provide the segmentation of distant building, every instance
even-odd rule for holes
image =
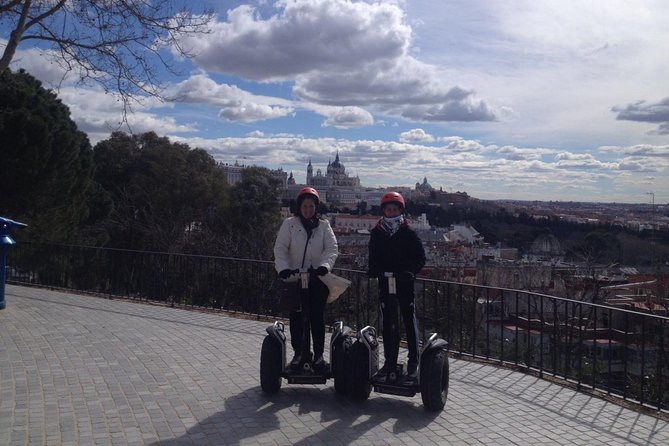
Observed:
[[[468,245],[477,245],[483,242],[483,236],[474,228],[470,224],[458,225],[457,224],[452,226],[452,229],[448,233],[448,237],[450,241]]]
[[[232,185],[238,183],[242,178],[242,171],[246,166],[238,164],[238,162],[233,163],[235,164],[219,163],[218,166],[225,174],[228,182],[228,184]]]
[[[360,178],[349,176],[346,172],[345,166],[340,161],[338,151],[334,161],[328,163],[325,175],[323,174],[321,169],[317,169],[315,175],[313,166],[310,160],[307,166],[306,179],[306,184],[297,184],[291,172],[290,176],[286,182],[286,187],[281,197],[285,199],[294,199],[300,189],[306,186],[312,187],[318,190],[323,202],[337,206],[353,209],[362,201],[363,193],[363,189],[360,184]]]
[[[225,173],[228,184],[233,185],[241,181],[242,179],[242,171],[252,166],[246,166],[235,161],[235,164],[219,163],[216,165]],[[281,168],[280,169],[270,170],[270,174],[274,177],[278,179],[284,188],[289,182],[288,174]],[[291,176],[292,178],[292,171]]]
[[[374,228],[379,221],[381,217],[372,215],[330,214],[334,230],[341,232],[354,232],[369,231]],[[415,231],[422,231],[429,230],[430,226],[427,220],[427,216],[424,213],[416,218],[408,218],[409,224]]]
[[[334,214],[332,217],[334,230],[341,233],[352,232],[360,232],[369,231],[378,223],[380,216],[364,215]]]
[[[434,192],[435,190],[428,182],[426,177],[424,177],[423,181],[424,182],[420,183],[417,182],[415,186],[415,190],[422,195],[427,195],[429,196],[431,192]]]
[[[552,234],[542,234],[534,240],[526,256],[526,259],[531,262],[546,262],[559,263],[563,262],[565,253],[560,244],[558,239]]]

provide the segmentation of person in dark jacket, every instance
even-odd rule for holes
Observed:
[[[418,332],[414,304],[414,277],[425,265],[425,254],[422,242],[414,230],[410,228],[404,215],[405,201],[401,194],[394,192],[388,192],[380,199],[383,216],[371,231],[369,243],[369,276],[379,278],[380,297],[382,316],[382,332],[384,343],[385,363],[376,376],[383,377],[396,370],[400,343],[400,335],[398,323],[398,311],[401,311],[406,331],[408,351],[407,375],[411,378],[417,378],[419,349],[418,344]],[[396,295],[389,294],[389,283],[384,275],[391,271],[396,281]]]

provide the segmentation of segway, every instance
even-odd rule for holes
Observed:
[[[447,399],[449,380],[449,366],[447,354],[447,342],[439,337],[436,333],[432,334],[420,353],[419,368],[419,374],[417,378],[412,378],[407,375],[402,365],[398,365],[396,371],[391,371],[384,377],[378,376],[379,364],[379,346],[376,329],[371,326],[367,326],[358,333],[357,339],[350,350],[349,391],[354,399],[365,400],[369,397],[372,389],[376,392],[411,397],[420,392],[425,408],[430,411],[442,411]],[[390,273],[384,273],[389,283],[389,294],[396,295],[395,277]]]
[[[350,349],[353,343],[352,330],[340,321],[335,323],[330,342],[330,358],[331,364],[319,370],[314,368],[311,355],[300,362],[300,366],[296,369],[290,368],[286,360],[286,337],[284,323],[277,321],[266,329],[267,333],[263,341],[260,362],[260,378],[262,390],[267,393],[273,393],[278,392],[282,384],[282,379],[286,379],[289,384],[325,384],[329,378],[334,378],[334,386],[337,393],[344,394],[348,392],[347,373],[346,366]],[[302,344],[302,352],[309,352],[310,348],[309,338],[310,334],[307,308],[302,308],[303,333]],[[308,292],[310,272],[305,270],[296,270],[300,276],[300,293]]]

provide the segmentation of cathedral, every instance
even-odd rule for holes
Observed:
[[[347,174],[344,166],[340,161],[338,151],[334,161],[328,163],[324,176],[321,169],[317,169],[315,175],[311,161],[307,164],[306,186],[311,186],[318,190],[321,196],[322,201],[336,206],[354,208],[361,201],[362,195],[362,190],[359,177],[352,177]],[[286,198],[293,198],[299,189],[305,186],[304,184],[296,184],[292,171],[287,181],[286,194]]]

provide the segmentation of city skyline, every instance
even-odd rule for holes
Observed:
[[[145,98],[127,119],[134,133],[151,131],[208,151],[218,162],[249,164],[292,171],[298,182],[304,182],[308,161],[323,169],[338,151],[349,173],[368,187],[411,186],[426,177],[435,189],[461,191],[480,199],[646,203],[651,191],[655,203],[669,203],[669,55],[669,9],[660,1],[627,2],[620,0],[600,2],[514,0],[510,2],[401,0],[379,3],[343,0],[256,1],[191,1],[183,4],[212,7],[217,14],[210,33],[182,41],[198,55],[192,60],[173,60],[182,75],[163,74],[168,102]],[[20,44],[11,69],[23,68],[52,88],[72,111],[72,118],[94,143],[108,137],[121,120],[122,104],[93,85],[78,85],[76,73],[65,74],[32,39]],[[0,51],[5,46],[9,27],[0,20]]]

